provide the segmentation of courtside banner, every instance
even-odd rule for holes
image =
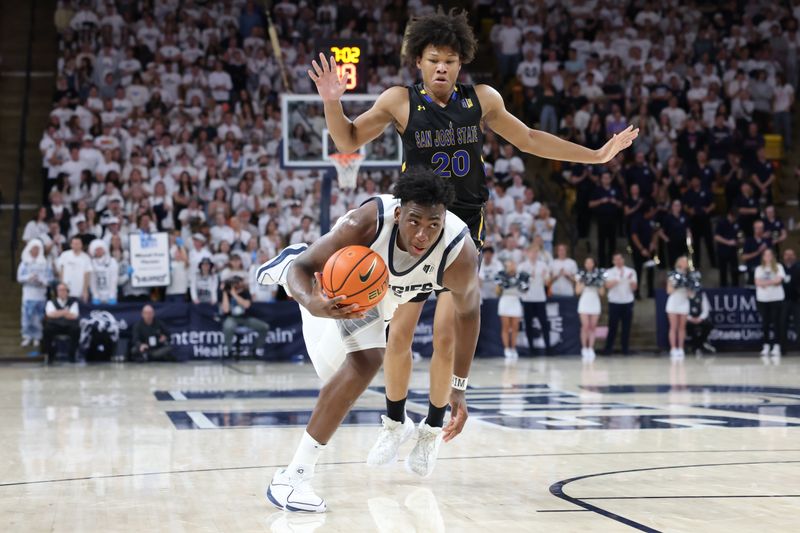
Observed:
[[[713,328],[709,336],[710,343],[720,351],[758,351],[762,344],[762,321],[758,312],[754,289],[736,288],[718,288],[716,289],[704,289],[710,304],[710,318]],[[669,349],[668,336],[669,325],[665,309],[667,297],[666,290],[656,290],[657,328],[658,345],[662,348]],[[787,341],[794,344],[797,339],[790,324]]]
[[[167,233],[154,233],[134,232],[129,235],[130,249],[131,279],[133,287],[149,287],[168,286],[170,282],[170,270],[169,241]]]
[[[155,310],[156,318],[162,321],[170,334],[170,341],[173,348],[173,356],[180,360],[199,359],[215,359],[227,356],[222,329],[222,320],[217,307],[207,304],[196,304],[164,302],[152,304]],[[252,316],[267,322],[270,326],[265,345],[265,360],[290,360],[293,356],[305,354],[305,346],[303,342],[301,316],[297,304],[293,302],[275,302],[273,303],[255,303],[250,307]],[[95,306],[81,305],[81,318],[87,317],[91,311],[96,309],[108,311],[119,321],[124,321],[120,334],[121,338],[128,338],[135,323],[141,319],[142,303],[122,303],[112,306]],[[242,348],[249,349],[256,340],[256,335],[253,331],[243,334],[236,340]]]
[[[549,324],[549,336],[552,355],[574,355],[580,353],[580,320],[577,310],[578,299],[574,297],[550,297],[545,304],[547,317]],[[529,328],[533,333],[533,348],[528,346],[525,331],[521,331],[518,337],[518,350],[523,344],[528,353],[544,354],[545,346],[543,328],[533,311],[534,304],[530,302],[523,302],[524,316],[524,328]],[[499,318],[496,330],[499,331]],[[496,315],[496,300],[494,299]]]
[[[174,356],[180,360],[199,359],[215,359],[229,356],[226,351],[222,330],[222,318],[217,307],[206,304],[193,305],[186,303],[165,302],[152,304],[156,312],[156,317],[164,323],[169,332]],[[271,327],[266,340],[264,359],[273,361],[289,360],[296,356],[306,354],[302,333],[302,323],[298,305],[294,302],[274,302],[270,303],[255,303],[250,307],[252,315],[268,323]],[[548,308],[554,352],[558,354],[571,354],[578,352],[579,322],[577,318],[575,298],[559,298],[548,302]],[[482,305],[481,314],[482,322],[476,355],[489,357],[502,355],[503,349],[499,334],[500,328],[497,313],[497,300],[485,300]],[[109,311],[121,323],[121,338],[127,338],[134,324],[141,319],[142,303],[120,303],[116,305],[81,305],[81,317],[85,318],[94,309]],[[426,303],[414,335],[413,350],[425,357],[430,357],[433,351],[433,321],[435,309],[435,299]],[[257,338],[254,332],[243,333],[236,341],[238,345],[248,351]],[[538,331],[535,343],[544,345]],[[524,330],[520,335],[521,342],[525,342]],[[525,353],[525,346],[521,346],[521,353]]]

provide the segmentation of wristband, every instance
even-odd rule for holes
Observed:
[[[463,378],[453,375],[451,380],[451,384],[452,388],[463,391],[467,389],[468,378]]]

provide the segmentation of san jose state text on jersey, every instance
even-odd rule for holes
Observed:
[[[462,126],[464,127],[442,129],[438,130],[422,130],[413,132],[417,148],[446,147],[478,142],[479,131],[477,126]]]

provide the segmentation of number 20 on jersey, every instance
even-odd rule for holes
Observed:
[[[458,177],[464,177],[469,173],[470,167],[470,160],[469,153],[465,150],[458,150],[451,154],[444,152],[437,152],[431,157],[431,162],[434,167],[434,172],[441,177],[445,178],[449,178],[453,176]]]

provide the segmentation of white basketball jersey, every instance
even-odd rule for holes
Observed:
[[[446,269],[458,256],[469,233],[468,227],[458,216],[448,211],[445,218],[444,229],[435,244],[411,265],[401,269],[394,258],[398,251],[397,245],[398,231],[394,216],[395,209],[400,206],[400,200],[390,195],[380,195],[367,200],[377,202],[378,212],[376,234],[369,247],[381,256],[385,262],[389,271],[389,293],[385,298],[395,305],[405,303],[420,294],[443,288],[443,276]]]

